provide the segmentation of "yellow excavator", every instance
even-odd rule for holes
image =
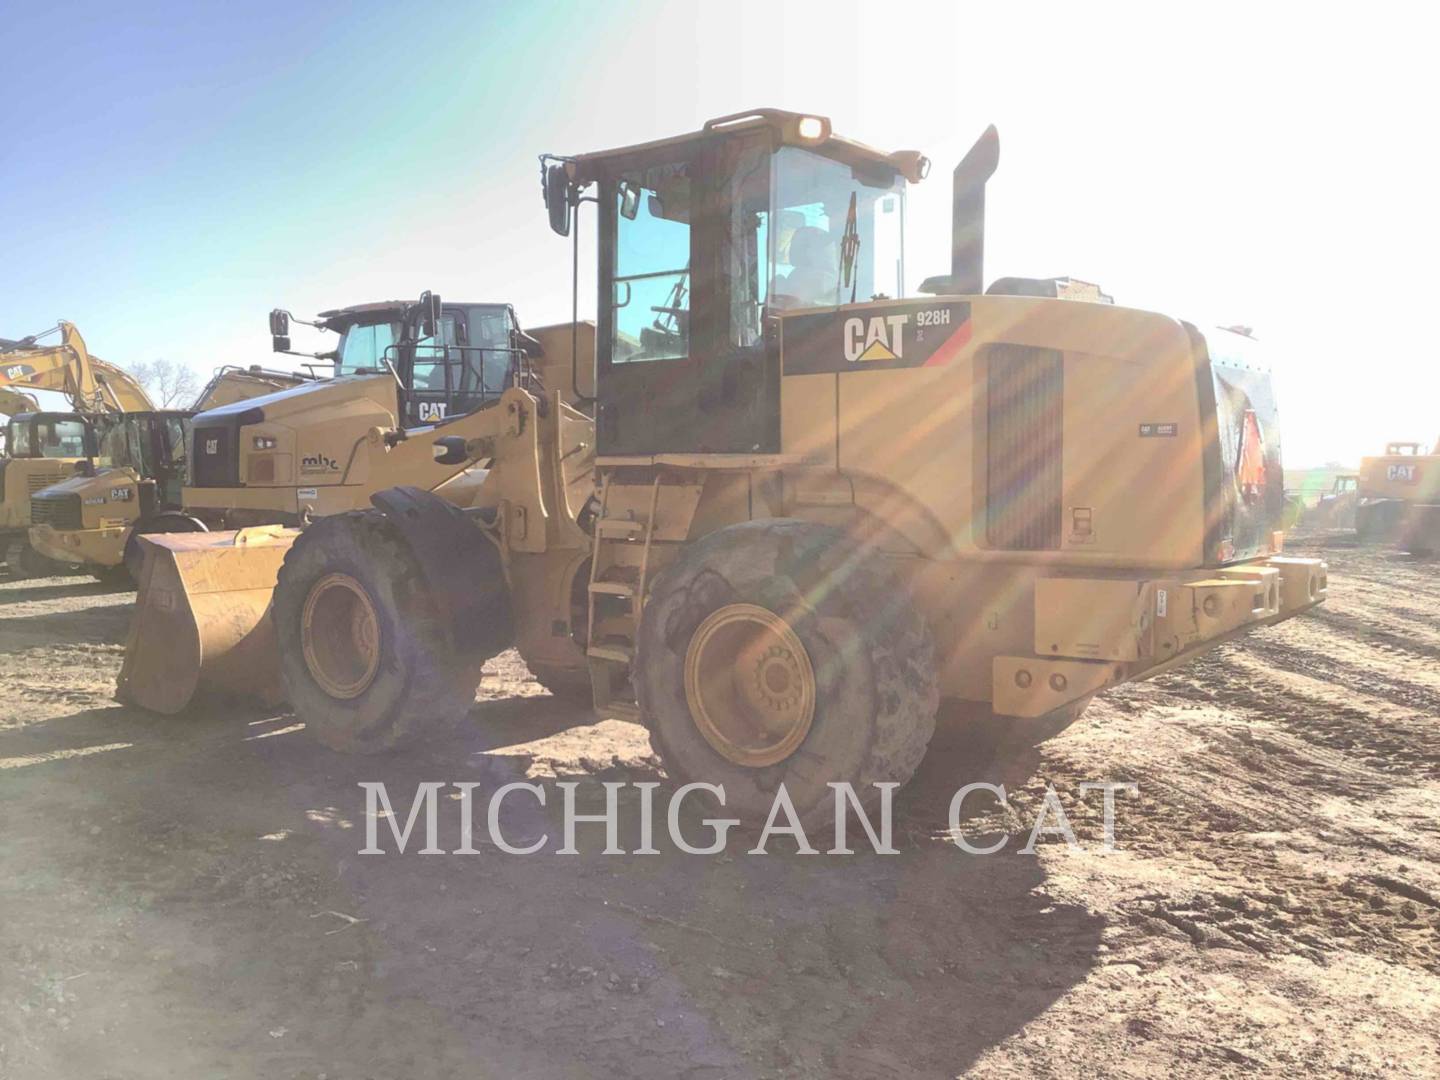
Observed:
[[[1421,443],[1400,441],[1387,444],[1383,455],[1363,458],[1360,467],[1354,527],[1361,542],[1389,542],[1408,550],[1414,555],[1427,556],[1440,552],[1440,440],[1427,455]]]
[[[1063,292],[1057,280],[983,280],[984,188],[998,161],[998,135],[990,128],[954,170],[951,271],[904,295],[904,198],[930,165],[917,151],[884,152],[834,135],[827,118],[765,109],[714,119],[700,131],[629,147],[541,160],[551,227],[567,237],[582,204],[597,207],[597,325],[555,333],[550,367],[586,364],[594,382],[517,380],[496,400],[423,436],[441,462],[488,464],[485,480],[464,510],[413,486],[376,492],[370,509],[323,516],[303,530],[270,527],[192,537],[153,537],[117,691],[122,700],[176,713],[204,688],[286,696],[313,735],[336,749],[379,753],[467,715],[486,659],[513,645],[533,668],[587,682],[596,708],[643,722],[671,780],[723,787],[726,816],[762,821],[782,783],[803,822],[828,819],[838,783],[872,803],[883,785],[908,781],[927,749],[941,699],[986,704],[1020,731],[1072,722],[1098,691],[1168,669],[1252,628],[1291,617],[1325,599],[1325,563],[1283,556],[1280,426],[1269,370],[1252,338]]]

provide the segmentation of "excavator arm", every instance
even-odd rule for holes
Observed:
[[[34,338],[7,344],[0,352],[0,388],[15,387],[56,391],[64,394],[75,411],[87,414],[154,410],[155,406],[140,384],[125,371],[90,354],[80,333],[74,324],[62,320],[58,325],[62,340],[55,346],[39,346]]]

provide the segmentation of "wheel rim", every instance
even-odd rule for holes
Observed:
[[[379,666],[380,656],[379,620],[369,595],[357,580],[343,573],[331,573],[317,582],[307,595],[301,617],[303,655],[307,668],[317,684],[332,697],[346,699],[357,697],[371,685]]]
[[[762,767],[782,762],[802,744],[813,722],[817,686],[811,661],[801,641],[784,619],[765,608],[749,604],[731,604],[715,611],[698,626],[688,647],[685,662],[685,689],[691,716],[705,740],[726,759],[743,766]]]

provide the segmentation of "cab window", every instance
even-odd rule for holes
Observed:
[[[393,353],[387,353],[400,339],[401,325],[398,321],[366,325],[355,325],[346,329],[338,350],[335,375],[353,374],[362,371],[383,371],[387,360],[393,363],[395,359]]]
[[[85,424],[77,420],[50,420],[37,423],[38,444],[36,448],[37,455],[49,458],[85,457]]]
[[[684,359],[690,352],[690,257],[691,185],[688,165],[676,164],[635,171],[622,178],[615,191],[616,230],[611,358],[613,363]]]
[[[34,454],[30,425],[12,422],[6,428],[6,441],[9,456],[18,457],[28,457]]]
[[[446,391],[446,368],[451,356],[448,348],[458,344],[456,334],[456,318],[453,313],[441,316],[436,335],[418,338],[414,346],[411,388],[417,390]]]
[[[497,394],[507,387],[512,359],[510,334],[511,320],[508,310],[481,312],[472,309],[467,324],[468,333],[458,389],[465,393]]]

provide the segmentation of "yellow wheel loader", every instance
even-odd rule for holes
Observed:
[[[1358,488],[1359,503],[1355,512],[1355,531],[1360,541],[1393,543],[1418,555],[1430,555],[1440,551],[1440,441],[1428,454],[1424,454],[1422,444],[1414,442],[1391,442],[1382,456],[1362,458]]]
[[[1154,313],[1065,296],[1054,283],[1013,281],[985,291],[981,274],[984,188],[998,161],[998,135],[990,128],[954,172],[952,271],[904,297],[902,217],[907,188],[929,171],[919,152],[882,152],[833,135],[825,118],[764,110],[712,120],[699,132],[621,149],[541,161],[552,227],[571,235],[575,209],[595,199],[599,255],[593,391],[523,385],[427,436],[441,460],[489,465],[472,505],[463,509],[413,487],[377,492],[370,507],[321,519],[305,530],[239,530],[194,558],[186,537],[157,538],[130,635],[118,696],[169,712],[206,687],[276,687],[320,741],[345,750],[382,751],[468,712],[484,660],[511,645],[550,679],[588,677],[597,709],[641,720],[673,780],[722,784],[728,814],[755,821],[782,782],[807,823],[832,813],[831,783],[848,782],[869,799],[879,783],[908,781],[926,751],[941,698],[985,704],[1019,728],[1073,720],[1097,691],[1167,669],[1251,628],[1287,618],[1324,600],[1325,564],[1282,556],[1280,435],[1270,377],[1254,340]],[[227,593],[217,582],[228,573],[245,588]],[[581,360],[579,324],[567,363]]]

